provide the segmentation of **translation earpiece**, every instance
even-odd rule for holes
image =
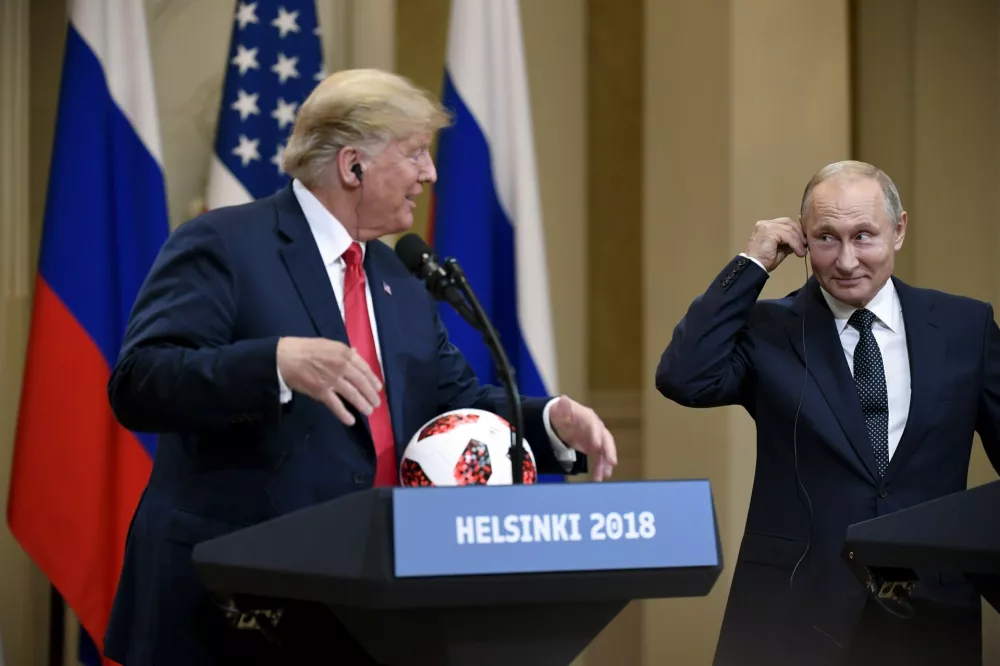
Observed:
[[[355,174],[360,184],[363,179],[363,173],[361,165],[358,162],[351,167],[351,171]]]

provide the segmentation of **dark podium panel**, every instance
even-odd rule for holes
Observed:
[[[922,569],[939,570],[964,575],[994,608],[1000,608],[1000,486],[999,481],[943,497],[903,510],[849,526],[847,534],[845,557],[861,578],[891,598],[895,587],[902,590],[902,586],[917,580],[916,571]]]
[[[328,607],[376,660],[383,664],[556,666],[570,663],[632,599],[704,596],[711,590],[724,565],[708,481],[651,482],[460,488],[373,489],[345,496],[201,543],[193,551],[195,565],[210,591],[265,608],[280,609],[284,600],[319,602]]]

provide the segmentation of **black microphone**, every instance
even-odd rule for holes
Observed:
[[[409,271],[425,282],[428,290],[436,300],[449,302],[470,325],[479,330],[480,325],[459,287],[455,283],[454,278],[446,272],[431,249],[421,237],[413,233],[402,236],[395,244],[395,253]]]
[[[420,236],[411,233],[403,236],[396,242],[395,249],[397,256],[411,273],[422,279],[433,297],[439,301],[446,301],[453,306],[466,321],[481,334],[491,353],[499,375],[506,391],[510,410],[508,417],[512,427],[510,452],[512,464],[513,484],[523,484],[523,424],[522,405],[513,369],[508,360],[495,330],[483,309],[457,261],[449,257],[442,266],[432,250]]]

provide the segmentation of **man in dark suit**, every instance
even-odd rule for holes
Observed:
[[[459,350],[452,346],[423,283],[413,277],[379,237],[411,228],[415,195],[437,178],[429,150],[433,133],[447,123],[447,115],[436,101],[401,77],[373,70],[341,71],[322,82],[302,106],[284,156],[284,168],[294,179],[288,188],[266,199],[209,212],[182,225],[167,241],[138,296],[108,388],[116,418],[128,429],[161,433],[152,473],[130,529],[123,569],[106,638],[106,655],[127,666],[250,663],[371,663],[342,627],[320,623],[318,608],[291,607],[279,625],[280,647],[256,632],[238,631],[227,624],[221,605],[202,586],[190,558],[196,543],[279,515],[360,490],[397,482],[399,459],[411,435],[428,420],[452,408],[477,408],[506,414],[504,390],[479,385]],[[593,411],[564,396],[524,399],[525,433],[541,473],[579,473],[589,464],[597,480],[606,479],[617,462],[613,438]]]
[[[798,222],[785,218],[757,222],[745,252],[731,261],[680,321],[657,369],[656,386],[664,396],[691,408],[741,404],[757,423],[757,461],[751,502],[715,658],[717,666],[859,664],[981,664],[979,597],[967,584],[936,572],[924,572],[913,594],[914,618],[901,620],[870,598],[841,558],[847,526],[965,489],[973,435],[978,431],[995,468],[1000,460],[1000,336],[990,304],[909,286],[893,276],[894,254],[902,247],[908,221],[893,182],[881,170],[860,162],[840,162],[822,169],[805,188]],[[779,300],[757,300],[770,272],[791,254],[802,258],[808,253],[813,275],[799,291]]]

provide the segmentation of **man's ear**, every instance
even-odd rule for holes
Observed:
[[[906,210],[901,213],[900,219],[895,228],[894,247],[895,251],[898,251],[902,248],[908,224],[908,216]]]
[[[360,186],[361,180],[356,173],[356,169],[360,164],[362,155],[356,148],[350,147],[344,147],[338,153],[336,162],[338,179],[344,188],[354,188]]]

